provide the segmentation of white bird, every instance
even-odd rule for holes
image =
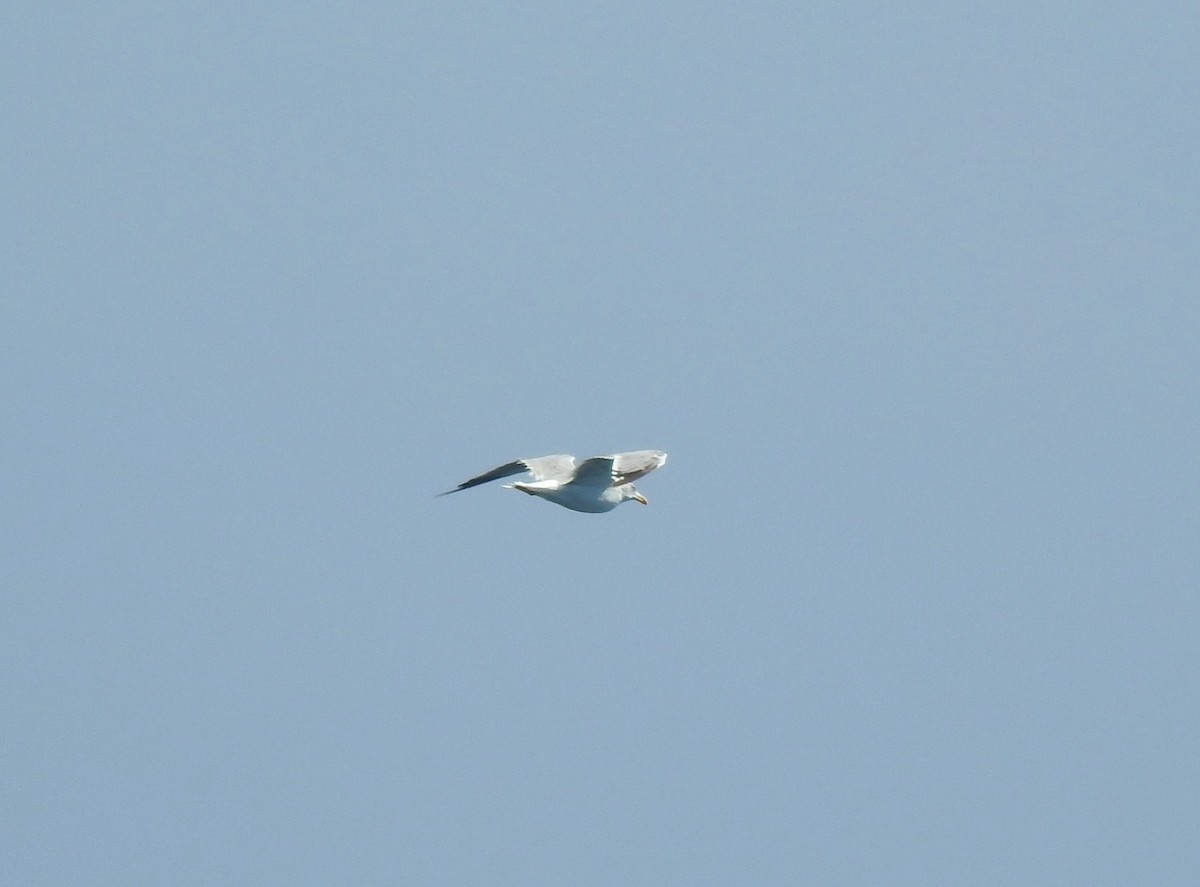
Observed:
[[[668,457],[664,451],[644,450],[590,458],[576,466],[574,457],[569,455],[555,455],[515,460],[464,482],[454,489],[438,495],[445,495],[527,471],[534,475],[532,482],[515,482],[503,486],[537,496],[575,511],[593,513],[608,512],[626,500],[635,500],[645,505],[649,500],[630,483],[663,465]]]

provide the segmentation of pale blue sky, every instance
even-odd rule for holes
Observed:
[[[1200,409],[1200,15],[1194,3],[921,4],[117,4],[8,4],[0,15],[2,498],[0,881],[6,884],[1193,885],[1200,882]],[[640,485],[652,503],[584,516],[491,486],[436,500],[434,494],[514,456],[665,448],[672,460]]]

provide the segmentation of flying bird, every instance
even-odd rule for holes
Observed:
[[[551,501],[574,511],[593,513],[608,512],[624,501],[633,500],[645,505],[649,501],[631,483],[666,463],[667,453],[655,450],[644,450],[589,458],[576,465],[575,457],[568,455],[554,455],[516,460],[461,483],[456,488],[438,495],[446,495],[499,479],[526,472],[532,473],[533,481],[517,481],[503,486]]]

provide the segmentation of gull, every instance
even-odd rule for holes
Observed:
[[[630,483],[666,463],[667,453],[655,450],[643,450],[589,458],[576,465],[575,456],[557,455],[518,459],[461,483],[455,488],[438,495],[445,495],[527,471],[533,475],[533,481],[504,484],[505,488],[516,489],[529,495],[537,496],[575,511],[591,513],[608,512],[624,501],[634,500],[646,505],[649,500]]]

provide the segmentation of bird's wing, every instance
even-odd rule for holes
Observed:
[[[463,490],[485,483],[527,471],[527,467],[523,460],[517,460],[496,468],[492,470],[463,482],[453,489],[438,495],[444,495]]]
[[[582,462],[575,470],[574,476],[570,482],[571,486],[605,489],[613,485],[614,475],[613,469],[614,457],[610,456],[590,458]]]
[[[438,495],[446,495],[492,481],[529,471],[539,480],[560,478],[565,481],[570,477],[574,469],[574,457],[567,455],[555,455],[517,460],[498,467],[464,482],[453,489]]]
[[[643,450],[617,454],[606,458],[612,461],[613,485],[621,485],[635,480],[663,465],[668,457],[666,452],[654,450]]]
[[[537,480],[560,480],[567,483],[575,471],[575,460],[573,456],[567,455],[552,455],[519,460],[524,464]]]

